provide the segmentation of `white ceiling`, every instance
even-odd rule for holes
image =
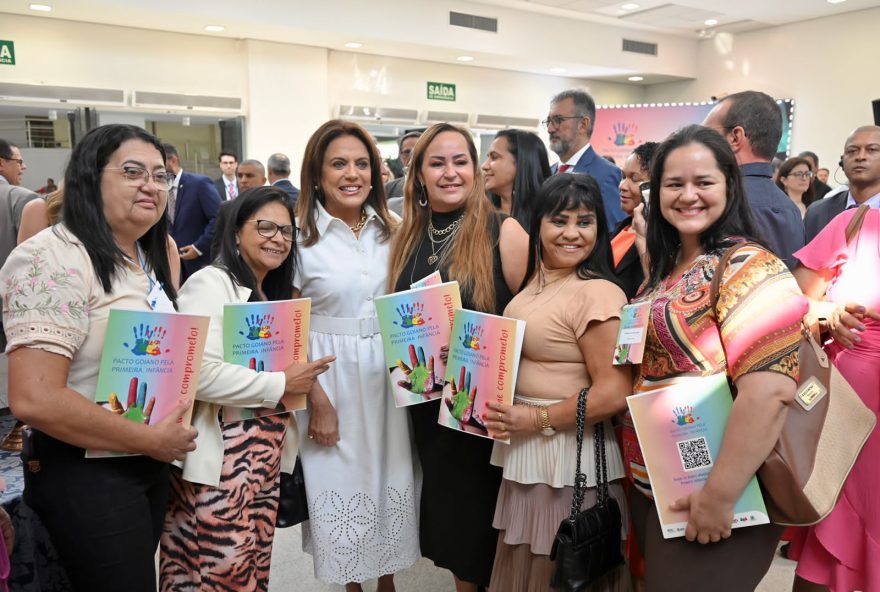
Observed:
[[[261,0],[258,4],[232,0],[122,0],[36,0],[53,6],[51,13],[29,10],[30,0],[0,0],[0,32],[4,32],[1,12],[30,16],[242,39],[253,39],[325,47],[336,50],[450,63],[463,54],[474,56],[473,66],[582,78],[594,78],[625,82],[629,75],[644,75],[643,85],[692,77],[694,68],[684,63],[694,54],[691,44],[718,31],[735,33],[880,6],[880,0],[849,0],[835,5],[823,0],[611,0],[360,0]],[[449,9],[499,19],[498,35],[447,25]],[[659,59],[620,55],[619,44],[623,36],[660,44],[664,52]],[[204,26],[211,24],[226,26],[222,33],[205,33]],[[362,49],[345,49],[345,42],[362,41]],[[703,24],[708,17],[719,20],[715,27]],[[624,11],[623,4],[638,4],[638,8]]]
[[[659,31],[676,34],[696,34],[703,29],[727,30],[726,25],[746,22],[750,23],[749,30],[791,23],[880,6],[878,0],[846,0],[834,5],[824,0],[598,0],[477,0],[483,3],[560,16],[593,19],[610,16],[616,23],[624,26],[638,24]],[[704,23],[708,19],[716,19],[719,24],[708,26]],[[638,7],[623,9],[625,5],[635,5]]]

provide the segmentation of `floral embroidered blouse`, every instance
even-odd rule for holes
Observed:
[[[717,306],[713,308],[710,301],[710,286],[723,251],[713,251],[700,256],[677,281],[673,278],[650,292],[639,297],[636,301],[652,301],[645,351],[634,389],[636,393],[648,391],[652,385],[683,375],[708,375],[725,371],[733,382],[746,373],[765,371],[781,373],[797,380],[799,367],[797,357],[801,319],[808,309],[808,303],[783,262],[770,252],[760,247],[749,245],[739,249],[730,260],[721,281]],[[640,491],[650,496],[650,484],[639,444],[628,414],[624,417],[623,444],[628,474]]]
[[[8,340],[7,353],[22,347],[36,348],[67,357],[71,360],[68,376],[68,387],[91,399],[95,390],[110,307],[149,311],[147,300],[150,284],[145,272],[138,265],[128,265],[114,276],[111,293],[105,293],[83,244],[61,223],[42,231],[13,250],[0,272],[0,297],[2,301],[3,326]]]

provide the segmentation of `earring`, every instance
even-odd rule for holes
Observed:
[[[420,188],[422,195],[418,202],[421,207],[427,207],[428,203],[426,195],[426,191],[424,186],[423,184]]]

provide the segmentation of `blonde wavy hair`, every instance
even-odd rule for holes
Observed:
[[[442,133],[450,132],[459,134],[465,139],[473,170],[473,185],[463,204],[464,215],[452,243],[440,262],[440,266],[449,277],[443,279],[458,281],[463,293],[470,296],[476,309],[483,312],[496,313],[495,291],[493,277],[493,255],[497,242],[497,237],[493,240],[491,228],[500,223],[494,207],[487,197],[481,172],[479,167],[477,151],[470,133],[466,130],[447,123],[440,123],[432,126],[422,134],[414,149],[405,185],[402,225],[396,231],[392,241],[389,280],[389,290],[393,291],[404,269],[425,236],[431,212],[430,206],[421,206],[428,198],[426,189],[420,178],[421,171],[429,146]]]

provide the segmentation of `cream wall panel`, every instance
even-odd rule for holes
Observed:
[[[880,98],[880,66],[877,61],[876,42],[880,17],[880,9],[870,9],[728,37],[719,37],[701,42],[698,51],[698,75],[694,81],[655,85],[647,88],[648,101],[694,101],[745,90],[761,90],[779,98],[792,98],[796,100],[792,151],[814,150],[819,155],[820,165],[834,171],[846,137],[853,128],[872,123],[871,100]],[[845,179],[840,171],[838,181]]]

